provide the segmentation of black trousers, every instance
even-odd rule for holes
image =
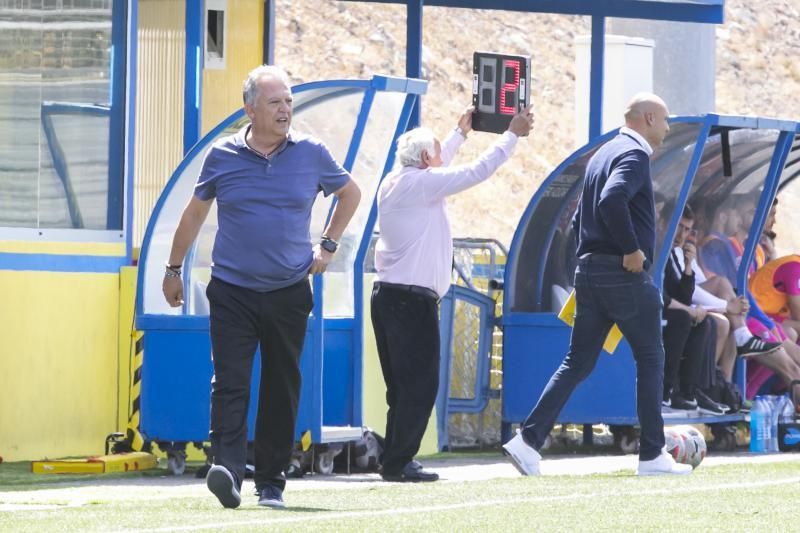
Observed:
[[[247,417],[253,361],[257,346],[261,346],[261,373],[255,433],[255,481],[257,489],[269,484],[285,488],[285,471],[291,459],[301,382],[299,362],[310,312],[313,306],[313,296],[307,279],[280,290],[263,293],[240,287],[212,278],[206,290],[210,306],[210,328],[214,374],[211,384],[211,451],[213,462],[226,467],[234,474],[240,487],[244,478],[247,452]]]
[[[664,393],[665,397],[672,391],[680,391],[692,397],[696,388],[705,388],[710,377],[709,366],[709,357],[713,368],[715,344],[715,326],[712,319],[707,316],[700,324],[692,325],[692,319],[686,311],[678,309],[665,309],[663,315],[668,324],[663,329],[663,336],[665,355],[664,384]]]
[[[371,316],[383,375],[386,386],[386,399],[388,406],[384,453],[382,457],[383,474],[388,475],[398,475],[406,464],[410,462],[419,450],[436,398],[439,382],[440,341],[438,325],[438,305],[436,298],[396,288],[382,287],[376,284],[371,297]]]

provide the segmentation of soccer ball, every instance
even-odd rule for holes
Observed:
[[[700,465],[707,453],[707,446],[703,435],[698,429],[692,426],[680,426],[681,433],[687,437],[686,446],[686,464],[691,465],[693,469]]]
[[[707,446],[704,438],[701,432],[692,426],[685,425],[665,428],[665,433],[666,449],[677,463],[686,464],[691,465],[694,469],[701,463],[705,456],[707,451]]]
[[[686,464],[688,459],[687,454],[688,449],[687,442],[688,438],[680,431],[678,427],[667,427],[665,430],[665,438],[666,450],[673,458],[678,463]]]

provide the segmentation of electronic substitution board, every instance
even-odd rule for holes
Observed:
[[[472,128],[477,131],[501,133],[507,129],[513,115],[530,103],[530,57],[484,52],[475,52],[473,66],[473,105],[475,109],[472,122]]]

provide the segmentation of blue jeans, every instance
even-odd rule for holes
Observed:
[[[622,257],[592,254],[587,258],[580,259],[575,275],[576,315],[568,353],[560,366],[551,378],[536,405],[523,424],[523,439],[536,449],[540,449],[551,430],[560,412],[574,390],[591,372],[594,368],[606,337],[613,324],[617,324],[631,347],[637,366],[637,410],[641,431],[639,456],[642,461],[656,458],[665,444],[661,411],[664,371],[664,353],[661,328],[662,302],[660,294],[648,272],[632,273],[621,268]]]

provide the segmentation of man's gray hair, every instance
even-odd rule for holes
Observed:
[[[423,164],[422,157],[422,152],[426,150],[430,156],[434,155],[434,151],[436,138],[432,131],[428,128],[420,127],[409,131],[400,136],[397,141],[397,151],[396,156],[402,166],[410,166],[419,167]]]
[[[265,78],[275,79],[280,81],[287,87],[291,89],[288,75],[282,68],[270,65],[262,65],[250,71],[247,78],[244,82],[243,87],[243,99],[245,104],[253,105],[258,95],[258,87],[257,83],[260,79]]]

